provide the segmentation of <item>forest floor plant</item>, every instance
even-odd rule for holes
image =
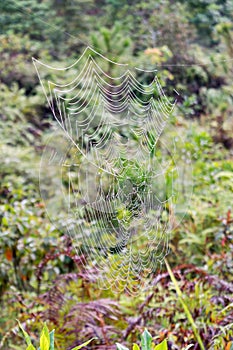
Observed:
[[[55,330],[52,330],[50,333],[45,323],[44,325],[40,336],[40,345],[37,349],[38,350],[55,350],[55,341],[54,336]],[[22,331],[24,338],[26,342],[27,346],[26,350],[36,350],[36,348],[33,345],[30,337],[26,331],[24,329],[20,322],[18,320],[20,330]],[[75,347],[71,350],[77,350],[82,348],[86,346],[95,339],[98,339],[96,338],[92,338],[84,343]]]

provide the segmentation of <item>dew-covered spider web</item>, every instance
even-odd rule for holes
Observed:
[[[145,285],[146,281],[160,266],[169,249],[169,240],[170,234],[184,214],[190,194],[190,184],[189,161],[188,156],[180,153],[180,137],[172,130],[166,138],[166,129],[170,125],[176,102],[167,97],[155,72],[148,72],[147,85],[143,84],[140,79],[142,70],[130,69],[128,65],[116,63],[102,56],[88,47],[78,61],[66,68],[53,68],[35,59],[34,64],[49,105],[58,126],[45,148],[41,162],[40,189],[50,218],[61,230],[69,235],[77,252],[85,257],[85,265],[89,275],[98,273],[100,286],[117,290],[126,289],[134,294]],[[177,159],[181,159],[178,165]]]

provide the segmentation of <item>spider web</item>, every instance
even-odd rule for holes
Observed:
[[[176,103],[171,103],[164,93],[158,78],[154,76],[148,85],[142,84],[127,66],[109,60],[88,47],[78,61],[66,68],[53,68],[34,59],[34,64],[49,105],[62,133],[54,137],[52,146],[46,148],[41,164],[48,177],[48,169],[53,167],[55,176],[58,180],[55,185],[56,189],[52,195],[45,191],[43,186],[47,180],[40,182],[42,196],[49,208],[48,196],[54,202],[62,193],[63,203],[63,226],[72,239],[78,253],[83,253],[89,263],[86,267],[90,274],[99,272],[102,277],[99,281],[101,287],[119,290],[126,289],[135,294],[145,283],[145,277],[155,271],[168,253],[169,235],[174,225],[174,209],[180,187],[174,184],[173,178],[178,178],[180,172],[169,149],[169,140],[163,142],[161,136]],[[165,159],[156,156],[159,142],[166,155]],[[49,209],[50,218],[54,222],[55,216]],[[53,81],[47,79],[47,74],[53,77]],[[47,73],[43,72],[42,68],[47,68]]]

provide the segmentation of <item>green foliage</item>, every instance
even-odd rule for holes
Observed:
[[[0,10],[1,34],[16,32],[14,33],[28,34],[30,30],[30,37],[34,39],[43,39],[46,34],[46,31],[48,31],[48,27],[43,24],[49,22],[50,16],[54,14],[51,13],[51,9],[48,1],[44,1],[40,3],[35,0],[31,1],[27,0],[19,1],[11,0],[6,2],[1,2],[0,6]]]
[[[50,333],[46,324],[44,324],[44,325],[41,332],[40,339],[40,345],[38,349],[41,350],[54,350],[54,336],[55,330],[52,330]],[[22,331],[25,341],[28,346],[26,350],[36,350],[34,346],[32,344],[30,337],[23,327],[18,320],[20,330]],[[98,339],[96,338],[92,338],[84,343],[73,348],[70,350],[78,350],[86,346],[90,343],[95,339]]]
[[[165,340],[161,342],[161,343],[157,345],[152,342],[152,337],[150,333],[149,333],[147,329],[145,329],[141,336],[141,346],[140,348],[137,344],[133,344],[132,350],[168,350],[167,343],[167,341]],[[129,350],[128,348],[118,343],[115,345],[117,346],[117,350]]]
[[[0,84],[0,102],[2,107],[0,114],[0,128],[2,131],[2,137],[5,144],[13,146],[26,146],[39,144],[41,136],[41,130],[45,129],[46,123],[49,125],[49,120],[42,120],[38,115],[42,109],[40,105],[40,96],[26,96],[25,89],[20,89],[16,82],[9,87],[4,84]]]
[[[207,0],[203,0],[197,3],[193,0],[184,1],[188,10],[190,22],[194,24],[198,31],[199,36],[199,40],[206,45],[211,45],[216,44],[214,37],[214,31],[216,25],[221,25],[221,23],[227,21],[232,21],[232,16],[233,14],[232,9],[232,5],[231,1],[224,1],[220,0],[213,2]]]
[[[41,43],[35,42],[29,38],[29,35],[22,35],[21,33],[17,34],[11,32],[9,33],[3,33],[0,37],[0,54],[2,59],[0,63],[1,75],[1,82],[10,87],[18,85],[27,91],[29,91],[37,84],[37,80],[36,73],[32,71],[31,57],[40,54],[47,56],[47,50],[41,47]]]
[[[101,27],[98,32],[98,34],[92,34],[91,39],[92,46],[99,52],[115,62],[124,62],[129,56],[132,51],[132,43],[129,36],[122,34],[122,28],[121,24],[117,22],[111,29],[105,27]],[[110,63],[109,61],[108,66],[108,74],[112,76],[112,70],[116,66]]]
[[[180,289],[176,279],[167,261],[165,259],[165,262],[168,272],[173,283],[175,287],[176,292],[178,296],[178,298],[184,310],[186,316],[191,325],[195,336],[197,340],[201,350],[205,350],[205,348],[199,333],[198,332],[197,327],[191,314],[186,303],[184,302],[182,293]]]

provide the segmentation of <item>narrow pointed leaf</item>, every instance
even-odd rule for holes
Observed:
[[[133,349],[131,350],[140,350],[140,348],[135,342],[133,345]]]
[[[178,298],[189,321],[193,330],[195,337],[199,345],[201,350],[205,350],[205,347],[200,336],[199,332],[191,313],[183,298],[183,296],[177,281],[174,274],[173,273],[167,260],[165,259],[164,259],[167,269],[167,270],[174,285]]]
[[[36,350],[34,346],[31,344],[27,347],[27,349],[25,350]]]
[[[28,334],[23,328],[19,320],[17,320],[19,327],[22,332],[27,345],[30,345],[31,344],[31,340],[29,335]]]
[[[49,332],[47,327],[45,323],[41,333],[40,340],[40,350],[49,350],[50,345],[50,341]]]
[[[168,350],[167,343],[167,341],[165,340],[163,341],[159,344],[155,346],[154,350]]]
[[[72,349],[73,350],[78,350],[86,346],[92,341],[96,339],[99,339],[95,337],[78,346]]]
[[[188,350],[192,348],[193,346],[194,348],[194,344],[190,344],[183,350]]]
[[[152,344],[152,337],[150,333],[149,333],[147,329],[146,328],[142,334],[141,339],[141,346],[142,350],[151,350]]]
[[[49,334],[50,341],[50,345],[49,350],[54,350],[54,334],[55,330],[52,330]]]
[[[128,348],[118,343],[116,343],[117,350],[130,350]]]

